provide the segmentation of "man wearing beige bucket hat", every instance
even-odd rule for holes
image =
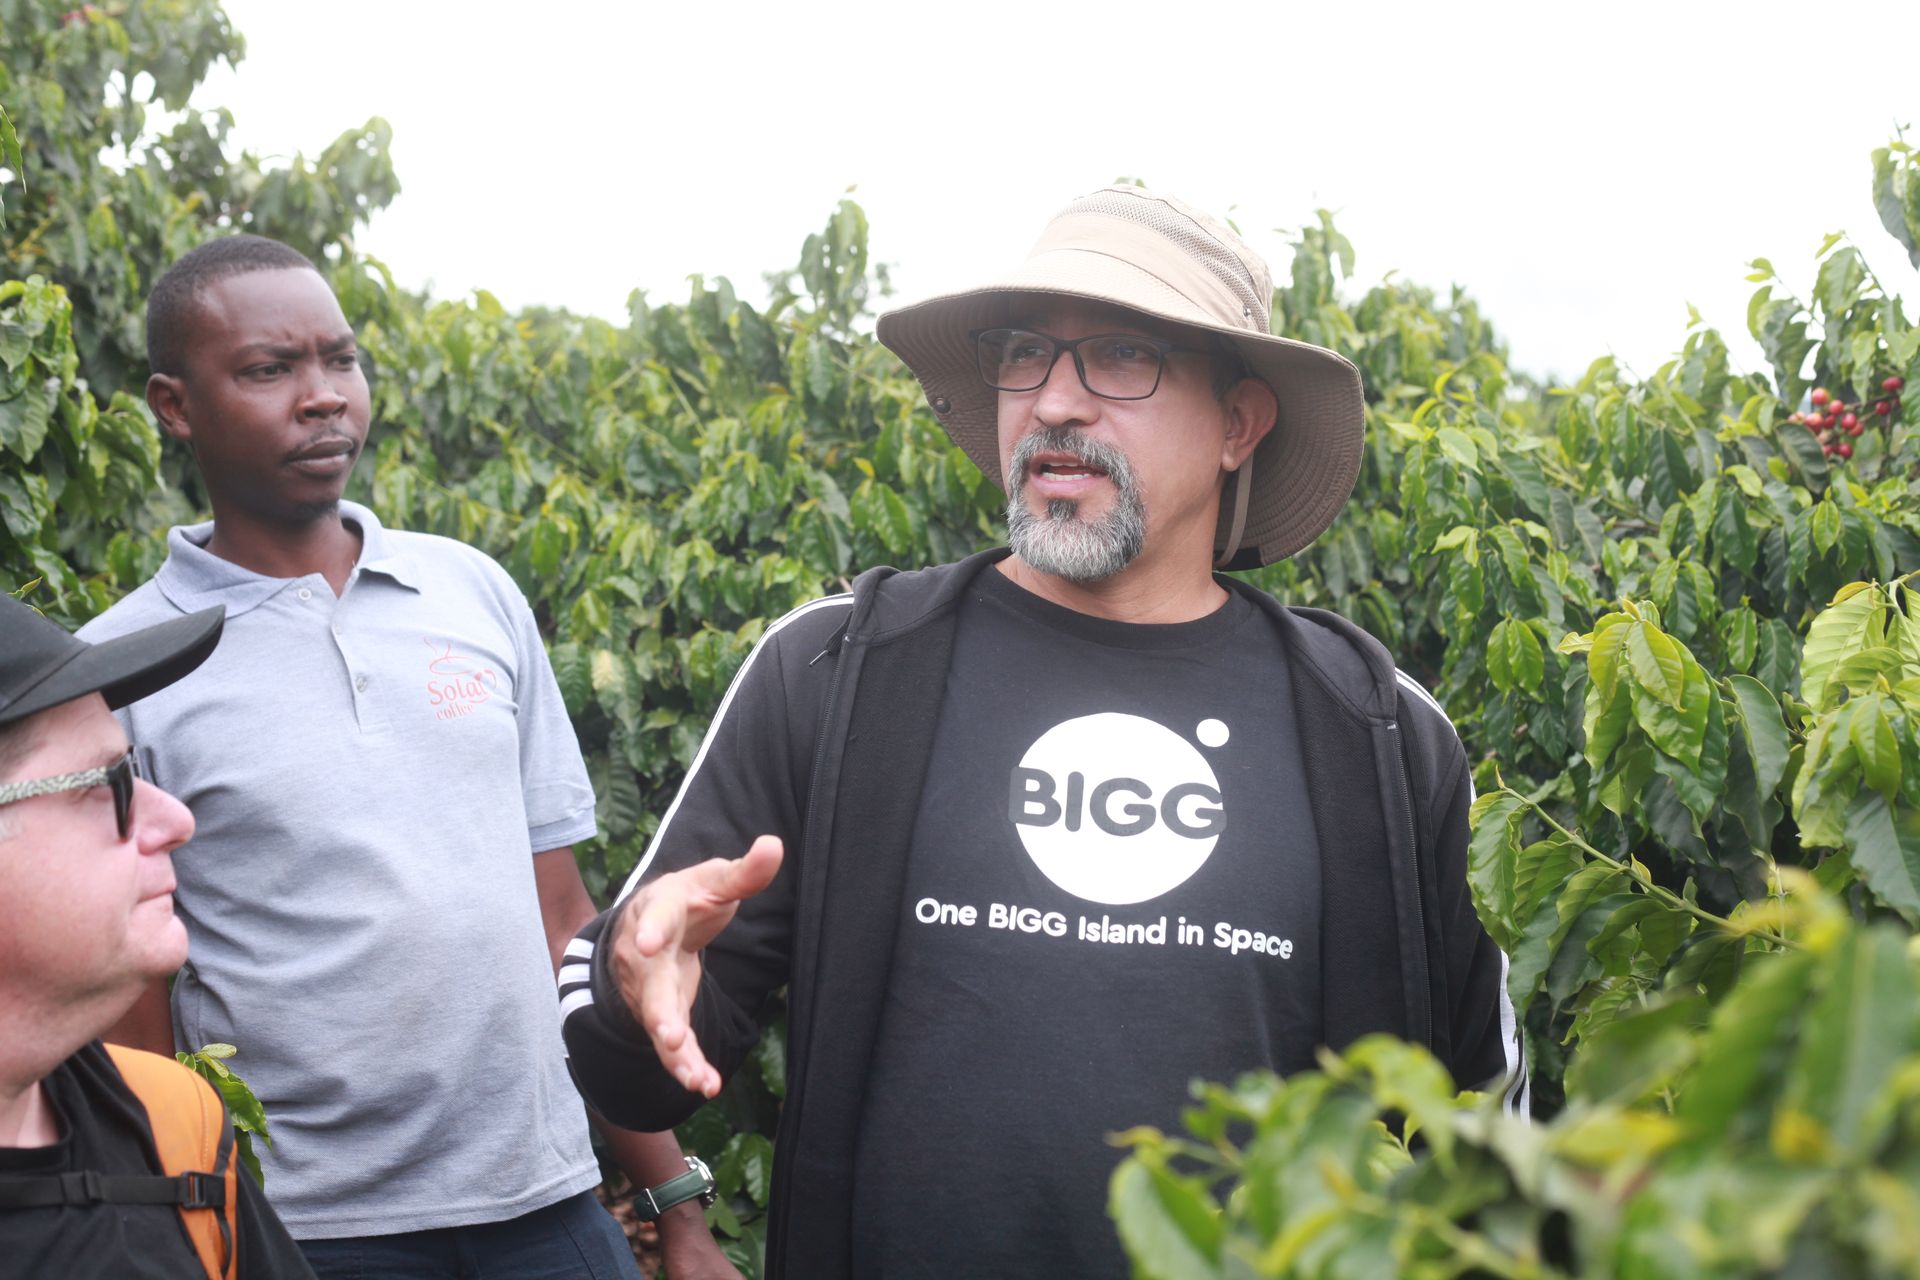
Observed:
[[[614,1122],[655,1129],[679,1122],[749,1059],[764,998],[787,986],[786,1099],[774,1156],[770,1275],[1106,1276],[1125,1267],[1103,1207],[1116,1152],[1105,1136],[1137,1124],[1176,1125],[1190,1079],[1311,1067],[1317,1049],[1383,1030],[1430,1046],[1462,1085],[1499,1087],[1520,1108],[1525,1088],[1501,955],[1475,918],[1464,878],[1471,785],[1461,744],[1438,707],[1364,632],[1330,613],[1285,607],[1215,569],[1259,567],[1306,547],[1335,517],[1358,475],[1364,423],[1360,375],[1338,354],[1271,334],[1268,270],[1226,226],[1174,199],[1120,186],[1080,198],[1053,220],[1021,269],[997,283],[887,313],[877,332],[917,375],[943,428],[1008,495],[1009,547],[911,573],[880,569],[774,623],[741,669],[627,893],[574,940],[560,986],[572,1070],[585,1095]]]

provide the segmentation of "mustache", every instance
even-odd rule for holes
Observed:
[[[1009,464],[1011,493],[1017,496],[1022,490],[1033,459],[1041,453],[1061,453],[1071,456],[1078,462],[1105,472],[1113,483],[1122,490],[1130,489],[1134,480],[1127,456],[1115,445],[1088,437],[1076,430],[1062,426],[1042,426],[1023,437],[1015,446]]]

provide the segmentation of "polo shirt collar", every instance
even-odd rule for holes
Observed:
[[[222,603],[229,618],[247,612],[303,579],[265,577],[206,550],[215,525],[209,521],[191,525],[175,526],[168,531],[168,557],[155,576],[155,584],[171,602],[187,613]],[[343,519],[359,526],[363,545],[355,568],[360,572],[380,574],[411,590],[419,591],[418,571],[410,556],[399,550],[370,509],[344,500],[338,505]]]

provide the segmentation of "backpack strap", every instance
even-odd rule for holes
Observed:
[[[112,1184],[148,1183],[147,1190],[113,1185],[120,1194],[106,1194],[95,1198],[120,1203],[171,1203],[178,1206],[182,1222],[210,1280],[235,1280],[238,1186],[232,1154],[233,1137],[222,1104],[210,1085],[195,1072],[173,1059],[109,1043],[106,1048],[128,1086],[144,1106],[165,1177],[108,1177],[92,1174],[68,1174],[48,1182],[91,1179],[104,1191]]]

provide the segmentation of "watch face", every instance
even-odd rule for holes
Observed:
[[[712,1206],[717,1199],[717,1188],[716,1181],[706,1163],[698,1157],[689,1155],[685,1157],[688,1167],[703,1180],[704,1186],[698,1197],[703,1206]]]

